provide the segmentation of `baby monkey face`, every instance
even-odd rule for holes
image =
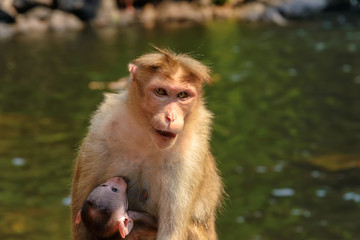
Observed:
[[[96,236],[104,238],[112,236],[116,234],[120,234],[122,238],[129,234],[133,226],[133,220],[127,215],[128,203],[126,192],[127,185],[123,178],[119,177],[114,177],[94,189],[89,195],[77,217],[76,222],[77,223],[83,222],[86,228]]]

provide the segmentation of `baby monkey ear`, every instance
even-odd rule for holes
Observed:
[[[79,211],[75,220],[75,223],[78,224],[81,222],[81,212]]]
[[[122,238],[126,238],[124,237],[129,234],[133,227],[133,220],[127,216],[124,216],[120,218],[117,223],[118,223],[118,226],[119,232]]]
[[[128,69],[131,74],[131,78],[133,82],[135,78],[135,74],[137,70],[137,66],[131,63],[129,64],[128,65]]]

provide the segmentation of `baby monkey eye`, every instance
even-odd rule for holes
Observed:
[[[167,94],[165,90],[166,89],[160,88],[158,89],[157,89],[154,91],[156,95],[161,96],[166,96]]]
[[[182,92],[178,93],[177,97],[181,99],[184,99],[189,97],[189,93],[185,92]]]
[[[111,188],[112,191],[116,193],[118,192],[118,189],[116,188]]]

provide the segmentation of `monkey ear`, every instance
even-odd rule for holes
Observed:
[[[79,211],[75,220],[75,223],[78,224],[81,222],[81,212]]]
[[[131,63],[128,65],[128,69],[131,74],[131,79],[134,80],[135,78],[135,74],[137,70],[137,66]]]
[[[124,237],[129,234],[133,227],[133,220],[131,218],[122,216],[118,221],[118,224],[119,232],[122,238],[126,238]]]

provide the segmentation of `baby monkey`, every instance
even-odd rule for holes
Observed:
[[[127,185],[124,179],[120,177],[114,177],[94,189],[89,195],[76,217],[75,223],[78,224],[82,221],[87,229],[94,235],[94,239],[119,239],[124,238],[129,234],[133,227],[135,222],[139,222],[141,227],[136,230],[134,234],[129,235],[126,239],[137,239],[139,235],[146,236],[156,236],[157,228],[156,220],[151,216],[149,214],[131,211],[128,211],[128,202],[126,192]]]

